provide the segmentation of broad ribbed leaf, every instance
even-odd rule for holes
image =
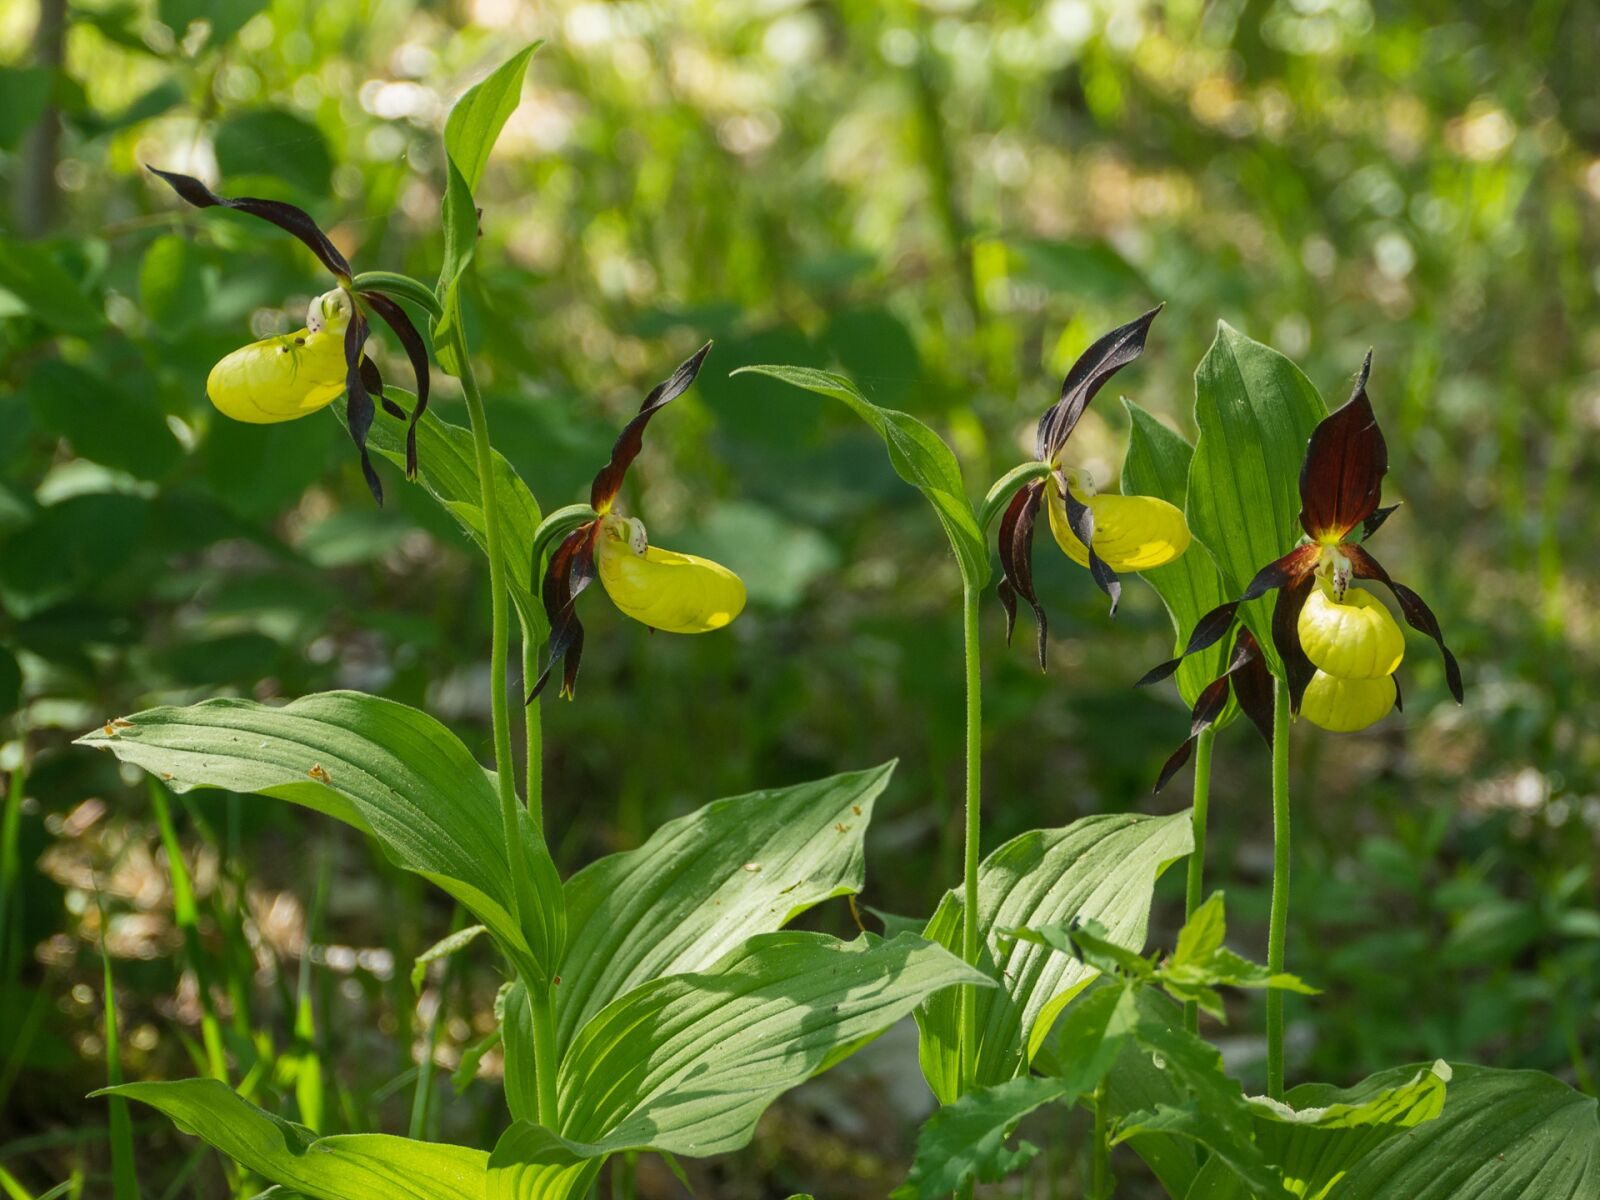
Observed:
[[[488,1156],[481,1151],[384,1135],[337,1135],[324,1137],[249,1104],[222,1082],[210,1079],[125,1084],[98,1094],[115,1094],[153,1106],[189,1132],[254,1173],[313,1200],[479,1200],[485,1196]]]
[[[443,419],[429,409],[417,424],[418,481],[486,554],[486,532],[481,503],[481,491],[471,430]],[[544,608],[538,597],[537,581],[531,578],[531,553],[534,534],[542,519],[541,509],[528,486],[503,454],[492,452],[501,531],[506,550],[507,586],[523,627],[543,642],[548,632]],[[369,448],[403,469],[406,459],[406,423],[380,410],[368,434]],[[389,386],[384,393],[410,411],[416,401],[412,393]],[[343,400],[335,406],[343,420]]]
[[[1298,367],[1278,352],[1219,322],[1216,338],[1195,372],[1195,418],[1199,433],[1189,474],[1186,514],[1191,531],[1212,554],[1230,599],[1240,596],[1257,571],[1292,549],[1300,537],[1298,480],[1310,435],[1327,411],[1319,393]],[[1240,611],[1262,647],[1273,672],[1281,676],[1282,668],[1270,637],[1271,596],[1246,604]]]
[[[542,840],[524,820],[523,851],[529,860],[540,911],[527,915],[522,932],[516,925],[495,782],[451,732],[427,714],[391,701],[351,691],[312,695],[277,708],[239,699],[216,699],[185,708],[160,707],[114,721],[77,741],[104,749],[164,780],[176,791],[209,786],[275,797],[325,813],[373,835],[396,864],[430,879],[466,906],[535,977],[548,977],[560,955],[566,932],[559,879]]]
[[[1193,447],[1131,400],[1122,400],[1130,418],[1129,444],[1121,473],[1122,494],[1151,496],[1168,501],[1180,509],[1185,509]],[[1164,602],[1175,630],[1174,654],[1180,653],[1201,616],[1229,599],[1215,565],[1207,552],[1187,553],[1168,564],[1140,573]],[[1226,639],[1215,646],[1186,658],[1177,670],[1177,686],[1186,705],[1193,706],[1205,686],[1223,672],[1231,645]],[[1216,724],[1219,728],[1232,720],[1238,710],[1231,702]]]
[[[558,994],[558,1042],[565,1048],[586,1020],[619,996],[654,978],[708,969],[748,937],[777,930],[805,910],[829,898],[859,892],[864,878],[863,840],[874,806],[893,770],[893,763],[869,770],[721,800],[662,826],[641,848],[603,858],[573,876],[565,885],[569,935]]]
[[[541,43],[536,41],[514,55],[483,80],[465,92],[452,108],[447,119],[443,138],[447,155],[456,162],[469,189],[475,190],[480,182],[492,149],[504,125],[520,101],[527,64]]]
[[[1063,828],[1028,832],[999,847],[980,867],[980,920],[986,964],[1002,987],[979,993],[977,1087],[1011,1080],[1031,1062],[1062,1008],[1097,975],[1095,969],[1068,955],[1030,942],[1000,938],[999,930],[1037,927],[1082,916],[1106,926],[1108,940],[1131,949],[1142,949],[1154,882],[1168,864],[1192,850],[1191,815],[1186,811],[1160,817],[1124,814],[1085,817]],[[952,1102],[959,1091],[959,1003],[955,993],[945,993],[918,1010],[923,1074],[942,1103]],[[947,892],[925,930],[926,937],[954,950],[960,946],[963,903],[958,891]]]
[[[879,434],[885,444],[893,467],[902,479],[918,488],[933,506],[956,556],[966,586],[978,589],[989,579],[989,555],[962,478],[960,466],[949,446],[932,430],[911,415],[876,405],[866,399],[848,378],[835,373],[808,368],[776,365],[751,365],[735,371],[734,375],[751,372],[767,375],[797,387],[842,401]]]

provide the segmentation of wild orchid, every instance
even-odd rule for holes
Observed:
[[[426,345],[402,306],[374,286],[358,286],[347,258],[306,211],[284,201],[248,197],[228,198],[217,195],[194,177],[149,167],[185,201],[196,208],[222,207],[256,216],[292,234],[335,276],[337,286],[312,300],[304,327],[293,333],[263,339],[233,351],[217,363],[208,376],[207,393],[213,405],[227,417],[251,424],[276,423],[296,419],[324,408],[342,394],[348,394],[347,426],[359,453],[364,476],[375,500],[381,505],[384,493],[365,444],[374,416],[374,396],[395,418],[407,421],[406,476],[414,480],[417,470],[416,428],[429,399],[429,369]],[[364,310],[369,310],[389,325],[406,351],[415,377],[417,402],[409,416],[385,394],[381,373],[364,351],[370,330]]]
[[[1044,670],[1048,623],[1032,582],[1032,545],[1037,516],[1043,506],[1054,538],[1068,558],[1089,569],[1096,583],[1110,599],[1113,616],[1122,594],[1117,572],[1149,570],[1174,560],[1189,547],[1190,534],[1182,511],[1161,498],[1100,493],[1089,471],[1063,463],[1070,437],[1091,400],[1115,373],[1141,356],[1150,325],[1161,310],[1160,306],[1099,338],[1076,361],[1064,379],[1058,400],[1040,417],[1034,442],[1037,465],[1047,468],[1014,491],[999,524],[998,547],[1003,576],[996,589],[1006,613],[1008,643],[1014,629],[1017,596],[1029,603],[1037,622],[1037,646],[1040,668]]]

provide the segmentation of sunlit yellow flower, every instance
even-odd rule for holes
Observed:
[[[343,342],[351,313],[350,296],[339,288],[312,300],[305,327],[294,333],[265,339],[233,351],[214,366],[207,379],[207,394],[214,406],[227,417],[244,422],[263,424],[292,420],[324,408],[345,391],[347,369]]]
[[[1317,669],[1307,685],[1301,701],[1300,715],[1319,727],[1335,732],[1353,732],[1366,728],[1383,717],[1397,704],[1398,692],[1395,680],[1389,675],[1373,678],[1343,678]]]
[[[1344,679],[1373,679],[1390,675],[1397,669],[1404,655],[1404,641],[1400,628],[1385,606],[1370,592],[1355,586],[1348,587],[1342,600],[1335,599],[1331,585],[1325,583],[1311,592],[1298,618],[1298,632],[1302,649],[1316,668]]]
[[[1091,399],[1116,372],[1138,358],[1159,307],[1099,338],[1074,364],[1064,380],[1058,400],[1040,417],[1035,440],[1036,461],[1049,472],[1024,483],[1012,495],[999,524],[998,549],[1002,575],[997,591],[1006,613],[1008,642],[1013,630],[1018,596],[1030,605],[1038,624],[1038,655],[1043,670],[1048,623],[1034,589],[1031,560],[1034,531],[1041,506],[1045,509],[1054,538],[1071,560],[1089,569],[1097,585],[1110,597],[1113,615],[1120,599],[1119,571],[1145,571],[1173,561],[1187,549],[1191,538],[1182,511],[1160,498],[1099,493],[1087,472],[1062,464],[1069,439]]]
[[[548,663],[529,694],[530,701],[544,689],[557,663],[563,663],[561,694],[572,697],[585,635],[576,613],[576,597],[597,577],[620,612],[652,628],[671,633],[696,634],[722,629],[734,620],[746,606],[746,588],[737,575],[719,564],[697,556],[668,551],[650,545],[643,522],[612,512],[626,472],[641,448],[645,428],[652,416],[691,386],[710,348],[709,342],[647,396],[640,410],[619,435],[609,460],[592,482],[589,506],[551,554],[543,576],[542,595],[551,630]]]

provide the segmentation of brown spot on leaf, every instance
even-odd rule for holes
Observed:
[[[314,763],[309,769],[307,773],[310,778],[322,784],[326,785],[331,782],[331,777],[324,767],[319,763]]]

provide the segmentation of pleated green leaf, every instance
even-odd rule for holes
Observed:
[[[1220,321],[1216,338],[1195,372],[1195,418],[1199,431],[1189,475],[1185,516],[1193,534],[1211,553],[1229,598],[1239,597],[1257,571],[1289,551],[1300,538],[1298,480],[1309,437],[1327,410],[1318,392],[1299,368],[1277,351],[1249,338]],[[1246,605],[1241,611],[1275,674],[1283,671],[1270,637],[1271,595]]]
[[[777,365],[752,365],[735,370],[734,375],[750,372],[766,375],[800,388],[842,401],[879,434],[887,449],[893,468],[902,479],[918,488],[933,506],[957,559],[965,585],[980,589],[990,576],[989,559],[985,541],[964,486],[960,466],[952,450],[933,430],[911,415],[871,403],[846,376],[816,369]]]
[[[1002,986],[979,994],[977,1086],[991,1086],[1013,1078],[1031,1062],[1063,1007],[1096,977],[1096,970],[1072,957],[1037,944],[1000,937],[1000,930],[1038,927],[1080,916],[1101,922],[1113,943],[1138,951],[1143,946],[1153,885],[1165,867],[1193,849],[1190,814],[1188,810],[1162,817],[1127,814],[1089,816],[1062,828],[1027,832],[997,849],[979,868],[980,926],[985,967]],[[959,1005],[955,993],[944,993],[918,1010],[922,1072],[943,1104],[952,1102],[958,1093],[959,1049]],[[958,891],[947,892],[925,930],[926,937],[954,950],[960,945],[963,902]]]
[[[473,912],[513,958],[535,978],[551,975],[563,949],[565,925],[560,882],[542,839],[524,819],[521,851],[528,859],[539,910],[516,922],[495,783],[453,734],[428,714],[391,701],[351,691],[308,696],[278,708],[238,699],[217,699],[186,707],[159,707],[115,721],[77,740],[154,774],[178,792],[204,786],[271,796],[327,814],[374,836],[394,863],[431,880]]]
[[[484,1152],[456,1146],[421,1142],[387,1135],[338,1135],[323,1137],[246,1102],[222,1082],[205,1078],[170,1082],[131,1083],[108,1089],[107,1093],[148,1104],[247,1169],[313,1200],[484,1200],[488,1157]]]
[[[786,788],[762,791],[717,801],[663,826],[639,849],[605,857],[574,875],[566,884],[569,936],[558,997],[558,1042],[566,1048],[584,1022],[619,996],[652,979],[708,969],[750,936],[778,930],[800,913],[829,898],[859,892],[864,880],[863,840],[875,803],[894,769],[892,764]]]
[[[1168,501],[1180,509],[1185,509],[1193,447],[1133,401],[1123,398],[1130,420],[1129,447],[1122,467],[1121,486],[1123,494],[1151,496]],[[1140,573],[1163,600],[1174,627],[1174,654],[1183,648],[1201,615],[1229,599],[1214,562],[1202,546],[1167,564]],[[1185,704],[1192,706],[1207,683],[1221,674],[1231,649],[1231,640],[1225,639],[1217,645],[1184,660],[1175,679]],[[1216,724],[1220,729],[1237,715],[1237,705],[1231,700]]]

